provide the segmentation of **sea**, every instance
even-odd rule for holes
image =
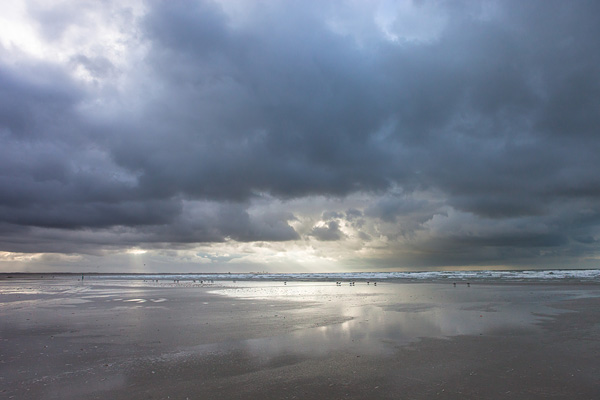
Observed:
[[[121,274],[116,273],[106,274],[85,274],[87,279],[102,279],[172,281],[205,281],[209,282],[222,281],[321,281],[351,282],[353,281],[390,282],[483,282],[495,283],[504,282],[510,283],[523,282],[535,283],[540,282],[600,283],[600,269],[554,269],[550,270],[489,270],[467,271],[428,271],[406,272],[365,272],[321,273],[197,273]]]

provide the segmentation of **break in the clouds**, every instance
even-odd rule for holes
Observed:
[[[128,255],[143,258],[147,270],[280,270],[413,269],[455,267],[596,267],[600,235],[600,5],[595,1],[299,1],[58,1],[24,0],[0,4],[0,253],[4,269],[85,269],[92,265],[112,270],[135,270]]]

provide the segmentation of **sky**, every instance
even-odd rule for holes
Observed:
[[[476,269],[598,268],[600,261],[600,1],[554,0],[509,1],[349,0],[147,0],[20,0],[0,3],[0,272],[26,271],[139,272],[318,272]]]

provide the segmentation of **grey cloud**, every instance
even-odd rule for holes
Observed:
[[[312,229],[311,235],[321,241],[335,241],[340,240],[345,237],[345,234],[341,231],[339,227],[339,223],[335,221],[331,221],[323,226],[317,226]]]
[[[359,238],[363,240],[364,241],[368,242],[368,241],[372,240],[372,236],[364,232],[360,231],[358,233]]]
[[[267,191],[281,197],[294,197],[321,193],[343,195],[360,190],[384,189],[394,180],[409,190],[416,185],[438,185],[449,194],[452,205],[478,213],[497,208],[497,203],[488,204],[486,199],[504,191],[504,186],[518,185],[533,202],[539,204],[539,194],[531,183],[555,155],[551,143],[541,143],[543,133],[530,128],[548,101],[536,92],[536,81],[546,66],[530,55],[538,37],[527,40],[515,27],[457,19],[435,43],[400,47],[385,44],[380,53],[370,51],[362,61],[354,43],[338,37],[305,13],[286,30],[275,24],[273,30],[283,29],[277,41],[265,36],[266,32],[251,26],[245,32],[228,28],[226,17],[214,6],[198,6],[177,11],[156,9],[147,20],[148,33],[157,39],[153,48],[159,77],[172,83],[174,91],[184,84],[194,83],[197,88],[193,99],[176,91],[168,100],[182,103],[180,112],[204,121],[203,126],[180,127],[183,143],[196,137],[196,148],[168,147],[164,150],[177,155],[184,168],[174,170],[139,159],[136,166],[118,156],[119,163],[145,171],[141,183],[153,192],[156,182],[176,181],[172,190],[182,190],[195,196],[241,199],[250,196],[256,191]],[[298,37],[293,24],[314,24],[313,31],[319,33],[319,44],[312,33],[303,38],[304,44],[291,50],[287,44]],[[229,115],[203,102],[208,92],[230,100]],[[193,60],[200,68],[182,70],[178,63],[164,64],[164,54]],[[381,143],[375,135],[390,117],[397,121],[392,137]],[[498,215],[516,215],[540,212],[531,205],[505,207]],[[521,167],[515,168],[514,160],[533,151],[538,154]],[[479,201],[462,201],[460,197],[474,191],[486,191]],[[211,114],[198,115],[198,108],[187,110],[183,104],[190,100]],[[546,88],[562,84],[551,81],[552,75],[542,83]],[[190,20],[202,21],[207,17],[211,24],[189,24]],[[233,181],[235,185],[218,186],[215,181]],[[194,179],[185,176],[180,170],[194,171]],[[233,112],[236,116],[235,126],[227,120]],[[466,169],[454,174],[457,163]],[[214,135],[219,135],[219,144],[212,143]],[[489,176],[501,178],[495,184]],[[202,146],[203,138],[212,145]],[[415,171],[427,172],[416,177]]]
[[[351,208],[353,209],[348,209],[345,213],[347,219],[349,220],[353,220],[357,218],[359,218],[363,216],[363,212],[357,209]]]
[[[71,63],[75,66],[80,66],[84,68],[91,76],[99,78],[109,78],[113,76],[117,73],[117,69],[110,60],[105,57],[101,56],[88,57],[88,56],[81,54],[71,58]]]
[[[320,22],[296,15],[290,21],[285,14],[286,26],[274,25],[275,33],[252,25],[246,32],[227,28],[223,15],[212,6],[197,6],[198,2],[175,11],[163,3],[148,16],[145,26],[151,38],[155,38],[150,55],[157,78],[169,82],[168,110],[177,104],[177,114],[186,118],[167,131],[146,132],[154,139],[147,151],[160,154],[182,167],[173,170],[143,158],[130,157],[128,141],[115,151],[117,161],[128,168],[139,168],[144,172],[140,183],[153,193],[157,182],[176,181],[171,191],[182,190],[194,196],[237,199],[247,198],[257,191],[267,191],[283,198],[326,193],[338,195],[388,186],[384,176],[374,172],[385,165],[378,143],[369,140],[369,133],[378,129],[380,124],[372,101],[365,101],[365,90],[372,99],[375,89],[361,79],[360,72],[346,67],[360,68],[365,63],[358,54],[349,50],[355,46],[325,30]],[[158,119],[167,107],[154,103]],[[302,45],[290,48],[290,41],[302,40]],[[304,33],[310,32],[309,37],[299,37],[300,27]],[[301,24],[312,24],[308,31]],[[221,181],[236,183],[220,186]],[[177,160],[172,160],[170,154],[177,154]],[[193,176],[187,177],[183,171],[189,171]],[[210,24],[200,23],[208,17]],[[192,86],[193,91],[181,89]]]
[[[504,231],[481,232],[477,233],[473,232],[457,232],[439,237],[438,248],[454,249],[482,248],[486,247],[495,248],[521,248],[536,249],[557,247],[566,244],[567,240],[566,235],[550,231],[546,232],[535,229],[514,229],[517,227],[510,227]]]
[[[592,236],[582,236],[578,237],[574,237],[574,240],[580,243],[587,244],[594,244],[598,242],[598,239],[597,239]]]
[[[349,225],[356,229],[361,229],[365,225],[366,221],[364,215],[362,211],[354,208],[352,208],[345,211],[340,217],[345,219]]]
[[[427,228],[428,221],[452,208],[475,218],[472,236],[455,227],[454,235],[431,232],[430,244],[457,246],[463,254],[454,261],[471,262],[508,262],[511,257],[532,258],[541,247],[557,248],[560,253],[591,254],[598,232],[599,169],[600,75],[598,3],[589,1],[498,2],[496,10],[485,15],[480,2],[426,3],[435,12],[435,34],[418,41],[410,38],[388,41],[375,24],[338,10],[337,2],[268,3],[260,7],[247,3],[245,18],[241,22],[215,2],[193,1],[147,3],[148,12],[133,30],[148,51],[128,78],[126,88],[93,89],[69,76],[74,66],[83,68],[96,79],[109,81],[120,73],[105,54],[77,54],[65,64],[29,60],[17,68],[0,63],[0,221],[21,238],[18,246],[5,235],[1,247],[35,250],[40,228],[56,241],[59,250],[66,230],[97,231],[100,244],[87,235],[89,248],[119,243],[112,229],[129,229],[131,242],[159,246],[230,240],[243,241],[297,240],[299,236],[289,224],[294,214],[252,214],[250,204],[263,196],[283,201],[321,196],[342,199],[357,193],[365,194],[365,203],[343,213],[314,210],[328,225],[314,228],[311,234],[319,240],[340,240],[339,219],[368,236],[365,225],[384,223],[387,237],[412,237]],[[81,13],[60,9],[30,10],[47,41],[60,41],[68,24],[83,24],[96,8],[82,6]],[[520,231],[514,227],[529,220],[547,227],[548,231]],[[388,27],[401,36],[408,28],[400,20]],[[507,222],[487,236],[485,227],[494,222]],[[414,251],[431,265],[444,262]],[[337,20],[342,32],[331,29],[331,20]],[[189,203],[202,205],[192,213]],[[585,219],[576,210],[589,210]],[[359,21],[361,32],[351,29]]]
[[[398,216],[414,215],[417,213],[421,213],[427,210],[437,210],[440,204],[432,205],[428,201],[416,199],[404,196],[388,196],[380,199],[365,210],[365,215],[371,217],[380,219],[386,222],[396,222]]]
[[[34,63],[20,66],[19,71],[0,62],[0,125],[3,140],[21,140],[47,138],[57,131],[60,135],[57,140],[63,139],[71,130],[68,125],[62,125],[65,121],[78,122],[74,113],[73,107],[83,98],[84,94],[67,75],[66,73],[55,66],[41,63]],[[66,121],[60,120],[66,117]]]
[[[83,13],[81,13],[81,8],[78,9],[65,4],[60,5],[56,4],[49,6],[44,5],[36,1],[28,1],[27,7],[28,11],[34,18],[37,23],[38,28],[44,37],[50,40],[55,40],[61,37],[73,22],[78,20]]]
[[[323,220],[340,219],[344,217],[344,214],[339,212],[331,211],[325,211],[324,213],[323,211],[322,218]]]
[[[126,205],[120,204],[113,209],[87,210],[82,211],[74,209],[72,215],[66,213],[60,214],[60,210],[48,210],[45,214],[40,211],[39,220],[28,225],[23,221],[19,224],[9,222],[0,224],[0,240],[3,244],[3,251],[28,252],[35,246],[35,252],[51,252],[97,254],[124,247],[167,248],[188,248],[197,243],[224,242],[228,240],[244,241],[283,241],[299,239],[299,234],[287,223],[295,219],[294,214],[282,212],[265,212],[249,214],[244,205],[209,203],[198,204],[163,202],[156,204],[146,203],[132,205],[127,210]],[[106,221],[91,220],[99,217],[112,218]],[[175,207],[171,210],[163,210],[159,207]],[[91,215],[81,215],[83,211],[89,211]]]

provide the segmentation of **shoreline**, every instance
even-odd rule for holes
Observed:
[[[43,280],[86,277],[90,279],[105,280],[182,280],[187,281],[206,280],[231,281],[266,282],[281,282],[285,281],[298,282],[370,282],[411,283],[415,282],[434,283],[481,283],[492,284],[507,283],[512,284],[525,283],[594,284],[600,284],[600,269],[549,269],[547,270],[514,270],[438,271],[386,272],[355,272],[333,273],[219,273],[93,273],[72,272],[58,273],[47,272],[41,273],[20,272],[16,273],[0,272],[0,281],[21,280]]]

